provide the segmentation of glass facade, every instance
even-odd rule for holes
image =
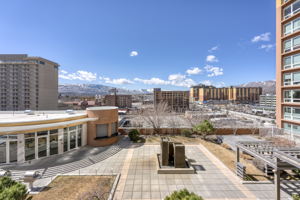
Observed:
[[[13,162],[17,162],[17,146],[18,148],[17,136],[15,135],[5,135],[0,137],[0,163],[6,163]]]
[[[66,128],[64,128],[64,152],[71,150],[78,147],[82,146],[82,125],[77,125],[79,126],[74,126]]]
[[[28,133],[23,134],[25,139],[22,141],[18,141],[18,135],[6,135],[0,136],[0,163],[7,163],[16,162],[19,160],[23,160],[28,161],[45,157],[58,154],[61,145],[61,152],[65,152],[82,146],[82,140],[83,126],[81,125],[64,128],[62,131],[62,135],[63,143],[59,144],[59,129],[55,129],[44,131]],[[18,151],[24,152],[24,157],[18,159]],[[18,142],[23,145],[19,146],[18,147]]]
[[[50,130],[50,155],[53,155],[58,154],[58,129],[53,129],[55,130]]]
[[[35,159],[35,133],[26,133],[28,134],[24,134],[25,140],[25,161],[31,160]]]

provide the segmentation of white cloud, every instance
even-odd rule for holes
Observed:
[[[215,46],[210,49],[207,51],[211,53],[219,49],[219,46]]]
[[[171,74],[170,76],[169,74],[168,80],[173,81],[180,81],[184,80],[186,76],[181,74]]]
[[[138,52],[136,51],[131,51],[130,54],[131,57],[138,56]]]
[[[223,75],[223,68],[213,66],[209,65],[207,65],[204,67],[207,72],[209,73],[208,76],[209,77],[211,77]]]
[[[135,78],[134,81],[144,83],[142,84],[153,85],[169,85],[183,87],[189,87],[196,84],[197,83],[193,80],[189,78],[186,78],[186,76],[181,74],[171,74],[170,76],[169,74],[168,80],[164,80],[159,78],[152,77],[154,78],[148,79]]]
[[[60,70],[60,73],[63,74],[67,74],[68,72],[64,70]]]
[[[258,35],[252,38],[254,39],[250,40],[254,43],[256,42],[265,41],[270,41],[270,37],[271,33],[270,32],[266,32],[268,33],[265,33]]]
[[[218,60],[216,56],[212,55],[208,55],[206,59],[207,62],[218,62]]]
[[[189,78],[186,78],[186,76],[181,74],[172,74],[168,76],[169,83],[170,85],[184,87],[189,87],[196,84],[197,83],[193,80]]]
[[[225,83],[223,82],[219,82],[214,85],[217,87],[224,87],[225,85]]]
[[[97,74],[95,73],[90,72],[81,70],[76,71],[78,72],[72,73],[68,73],[67,71],[63,70],[61,70],[59,74],[59,78],[63,79],[72,80],[90,81],[93,81],[97,79]]]
[[[202,84],[207,85],[212,85],[212,81],[209,80],[205,80],[201,82]]]
[[[189,69],[185,72],[189,75],[196,75],[201,73],[202,71],[200,68],[196,67]]]
[[[113,79],[106,77],[99,77],[99,79],[104,81],[105,83],[119,85],[129,84],[133,84],[134,82],[130,80],[125,78]]]
[[[140,82],[144,84],[151,85],[167,85],[168,83],[168,81],[162,80],[163,79],[152,77],[154,78],[149,79],[145,79],[135,78],[134,81]]]
[[[267,51],[268,51],[274,48],[275,46],[275,44],[264,44],[262,45],[258,48],[263,49]]]

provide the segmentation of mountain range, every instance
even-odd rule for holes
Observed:
[[[276,81],[274,80],[270,80],[266,81],[252,82],[251,82],[239,85],[236,86],[243,87],[262,87],[262,93],[265,94],[274,94],[275,96],[276,86]]]
[[[107,86],[99,84],[60,84],[58,88],[60,94],[72,96],[93,96],[97,94],[98,95],[106,95],[112,93],[109,91],[115,88],[113,87]],[[146,89],[136,90],[129,90],[121,88],[117,88],[117,93],[120,94],[145,94],[149,93]]]
[[[64,94],[62,95],[79,96],[85,96],[102,95],[111,94],[110,90],[114,89],[114,87],[102,85],[100,84],[63,84],[59,85],[59,93]],[[276,81],[272,80],[267,80],[269,81],[251,82],[238,85],[235,86],[242,87],[262,87],[263,91],[263,94],[275,94]],[[151,93],[149,91],[145,89],[137,90],[130,90],[121,88],[117,88],[118,94],[147,94]]]

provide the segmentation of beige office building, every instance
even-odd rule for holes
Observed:
[[[40,57],[30,57],[25,54],[0,54],[0,110],[5,111],[28,110],[50,110],[57,109],[58,95],[58,69],[59,65],[56,63]]]
[[[160,103],[167,103],[169,109],[175,112],[184,112],[189,109],[189,91],[161,91],[161,89],[159,88],[154,88],[154,106],[156,106]]]

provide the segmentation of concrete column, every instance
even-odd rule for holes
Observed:
[[[239,163],[240,161],[240,151],[238,146],[236,149],[236,163]]]
[[[280,171],[279,169],[275,169],[274,172],[275,188],[275,198],[276,200],[280,200]]]
[[[63,138],[64,140],[63,135],[64,137],[63,133],[63,129],[58,129],[58,154],[62,154],[63,153],[64,145],[64,141]]]
[[[22,163],[25,162],[25,145],[24,134],[18,134],[18,138],[17,153],[17,161],[18,163]]]
[[[88,135],[87,130],[87,123],[86,123],[82,125],[82,146],[88,145],[87,144],[87,133]]]

